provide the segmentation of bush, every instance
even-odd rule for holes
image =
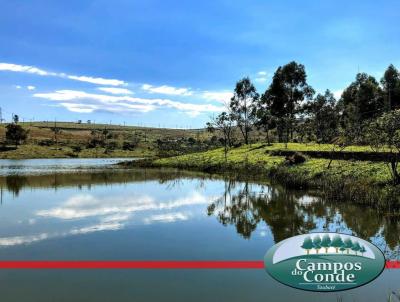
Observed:
[[[87,146],[87,148],[95,148],[99,146],[102,147],[104,147],[104,142],[100,139],[96,138],[92,138],[88,141]]]
[[[78,145],[77,146],[73,146],[70,148],[74,151],[72,152],[78,153],[82,151],[82,147]]]
[[[26,130],[19,125],[15,123],[11,123],[13,124],[8,124],[6,127],[6,140],[15,144],[16,147],[20,144],[26,141],[28,137],[28,130]]]
[[[286,159],[285,164],[290,165],[294,165],[304,163],[306,161],[306,157],[301,153],[300,152],[296,152],[292,155],[286,156],[285,161]]]
[[[106,149],[109,150],[113,150],[118,149],[118,143],[115,141],[111,141],[106,144]]]
[[[123,150],[127,150],[132,151],[137,147],[137,143],[133,142],[124,141],[122,147]]]
[[[54,145],[54,141],[50,139],[45,139],[38,142],[39,147],[40,146],[50,146]]]

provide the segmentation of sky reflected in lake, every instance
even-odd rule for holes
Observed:
[[[398,259],[400,222],[394,216],[379,216],[372,210],[345,203],[337,204],[329,203],[309,192],[288,190],[278,185],[240,181],[197,173],[172,170],[104,170],[98,169],[90,172],[62,173],[53,171],[42,175],[10,174],[0,178],[1,197],[0,216],[0,260],[191,260],[262,260],[266,250],[276,242],[298,234],[326,230],[353,234],[377,244],[385,253],[388,259]],[[239,301],[243,294],[253,292],[254,301],[264,301],[269,295],[268,290],[283,301],[295,293],[299,301],[317,301],[321,295],[298,291],[278,284],[262,271],[177,271],[89,271],[16,271],[2,270],[0,276],[6,283],[0,284],[0,288],[10,301],[17,297],[22,298],[17,289],[21,285],[36,298],[49,301],[60,293],[67,290],[74,299],[82,299],[87,294],[91,301],[106,301],[106,298],[121,302],[128,296],[132,298],[163,299],[167,296],[170,301],[189,299],[196,301],[209,300],[224,294],[232,301]],[[341,294],[321,294],[329,301],[337,301],[339,295],[345,301],[376,301],[385,299],[389,290],[397,290],[400,274],[396,271],[387,271],[370,285]],[[161,284],[159,296],[144,290],[155,283]],[[37,288],[48,287],[51,283],[53,296],[37,292]],[[208,288],[206,296],[197,296],[199,283]],[[77,279],[87,284],[87,288],[72,286]],[[64,283],[63,287],[54,280],[55,273]],[[115,287],[124,293],[112,297],[110,293],[115,293]],[[220,282],[226,289],[218,288],[213,282]],[[99,294],[94,294],[89,288],[98,288]]]

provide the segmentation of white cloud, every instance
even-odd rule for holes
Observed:
[[[255,78],[255,81],[261,83],[263,83],[267,81],[267,78],[265,77],[259,77]]]
[[[219,102],[224,104],[228,103],[233,96],[233,93],[228,91],[204,91],[202,94],[202,98],[203,98],[209,101],[214,101]]]
[[[0,246],[11,246],[25,244],[29,244],[35,242],[44,240],[50,237],[47,233],[42,233],[42,234],[26,236],[22,236],[4,237],[0,238]]]
[[[21,89],[22,87],[19,85],[15,85],[13,86],[17,89]]]
[[[339,90],[337,90],[333,92],[333,94],[337,101],[338,100],[340,99],[343,92],[343,89]]]
[[[34,86],[30,85],[26,87],[28,90],[34,90],[37,88]]]
[[[169,213],[156,215],[152,215],[149,217],[144,219],[144,223],[149,224],[153,222],[162,222],[167,223],[179,221],[188,220],[189,216],[187,214],[180,212],[176,212],[172,213]]]
[[[151,197],[146,195],[138,196],[132,196],[132,198],[121,198],[117,199],[113,198],[106,199],[100,199],[88,194],[77,195],[69,199],[63,204],[58,207],[39,211],[35,214],[40,217],[45,217],[56,218],[65,220],[86,218],[91,217],[103,217],[102,223],[113,223],[129,219],[130,215],[139,212],[155,210],[162,211],[169,210],[186,206],[195,205],[206,204],[217,197],[207,197],[197,192],[192,192],[191,194],[181,198],[164,202],[158,202]]]
[[[36,93],[32,96],[36,97],[60,102],[59,104],[69,110],[75,112],[90,113],[95,111],[122,112],[145,112],[152,111],[156,109],[167,108],[175,109],[186,113],[191,116],[195,116],[202,113],[209,112],[219,112],[223,110],[222,107],[209,104],[200,104],[186,103],[165,99],[149,99],[126,96],[121,96],[98,94],[88,93],[83,91],[69,90],[58,90],[58,91],[47,93]]]
[[[132,94],[134,93],[130,90],[125,88],[109,87],[100,87],[96,89],[112,94],[119,95],[127,95]]]
[[[125,81],[114,79],[109,79],[98,77],[84,76],[70,75],[63,73],[50,72],[33,66],[20,65],[16,64],[6,63],[0,63],[0,71],[7,71],[27,73],[34,74],[42,76],[52,76],[74,80],[84,82],[101,85],[118,86],[126,85]]]
[[[117,86],[126,85],[126,83],[124,81],[115,79],[106,79],[98,77],[81,76],[67,75],[66,77],[69,79],[75,80],[83,82],[86,82],[94,84],[104,85]]]
[[[260,83],[265,83],[268,79],[268,75],[267,71],[260,71],[256,73],[258,74],[257,75],[254,81]]]
[[[97,197],[90,194],[80,194],[72,196],[62,203],[52,208],[40,210],[35,212],[35,218],[31,218],[27,223],[34,231],[37,224],[41,230],[40,225],[49,218],[66,221],[66,229],[47,233],[39,233],[35,235],[31,235],[4,237],[0,237],[0,247],[12,246],[33,243],[48,239],[85,234],[102,231],[113,231],[122,229],[131,223],[160,223],[187,220],[196,216],[186,208],[198,205],[200,209],[211,202],[216,200],[219,196],[207,196],[197,191],[193,191],[180,198],[161,201],[155,199],[147,195],[139,195],[135,194],[127,198],[122,197],[116,198],[111,195],[107,197],[102,196]],[[78,221],[79,226],[71,227],[70,220]],[[90,225],[81,225],[82,222],[90,222]],[[30,223],[34,220],[34,224]]]
[[[73,235],[82,234],[86,234],[95,232],[100,231],[108,231],[112,230],[113,231],[121,229],[124,225],[118,222],[113,222],[111,223],[102,223],[85,227],[72,229],[69,233],[69,234]]]
[[[0,63],[0,70],[3,71],[23,72],[28,73],[44,76],[53,75],[55,74],[51,73],[50,73],[44,70],[31,66],[27,66],[14,64],[6,63]]]
[[[82,104],[76,103],[60,103],[60,105],[64,107],[68,110],[72,112],[83,113],[91,113],[99,109],[97,106],[93,105]]]
[[[191,92],[189,88],[178,88],[170,86],[165,85],[159,86],[153,86],[149,84],[143,84],[141,88],[147,92],[150,93],[172,95],[189,96],[193,94],[192,91]]]

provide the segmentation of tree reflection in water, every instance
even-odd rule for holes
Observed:
[[[222,196],[207,207],[208,216],[214,215],[221,224],[235,226],[237,233],[246,239],[250,238],[261,222],[265,222],[268,226],[276,243],[289,237],[314,231],[325,231],[347,233],[355,235],[375,243],[385,254],[388,259],[399,259],[400,242],[400,221],[398,215],[380,215],[373,209],[348,203],[339,203],[329,202],[319,197],[310,195],[303,191],[287,189],[278,185],[258,185],[247,182],[238,182],[231,180],[225,180],[225,190]]]
[[[163,169],[134,169],[118,171],[101,171],[86,173],[37,175],[33,176],[11,175],[4,177],[0,177],[1,201],[3,203],[3,188],[17,196],[21,190],[37,188],[52,188],[56,189],[66,187],[89,188],[96,185],[108,185],[125,183],[155,181],[170,190],[185,186],[186,180],[196,181],[198,188],[206,189],[209,181],[216,181],[218,185],[223,181],[224,191],[221,197],[207,207],[208,216],[215,216],[221,224],[235,226],[237,233],[248,240],[260,224],[267,223],[276,243],[289,237],[314,231],[327,231],[353,234],[374,243],[382,249],[388,259],[399,259],[400,221],[399,216],[390,213],[380,214],[374,209],[344,202],[331,202],[318,197],[318,192],[311,193],[299,190],[291,190],[275,184],[262,185],[244,181],[237,181],[230,179],[221,180],[222,176],[211,176],[202,173]]]

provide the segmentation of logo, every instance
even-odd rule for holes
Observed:
[[[355,288],[367,284],[379,276],[382,272],[385,266],[385,259],[383,253],[374,245],[360,238],[354,236],[336,233],[312,233],[305,235],[301,235],[289,238],[278,243],[269,249],[265,256],[264,260],[266,271],[275,279],[281,283],[298,289],[323,292],[340,291]]]

